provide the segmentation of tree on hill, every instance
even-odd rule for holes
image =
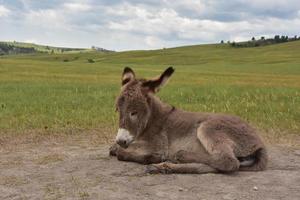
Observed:
[[[256,40],[253,36],[252,39],[247,42],[233,42],[232,41],[231,46],[238,48],[247,47],[256,47],[270,45],[280,43],[293,41],[298,40],[300,40],[300,38],[296,38],[298,37],[296,36],[289,38],[289,37],[284,35],[280,36],[281,35],[275,35],[274,38],[270,38],[266,39],[263,35],[259,40]]]
[[[4,55],[19,54],[34,53],[38,52],[32,47],[23,47],[12,45],[14,44],[2,43],[0,41],[0,55]]]
[[[276,41],[274,42],[279,42],[280,40],[280,36],[279,35],[275,35],[274,40]]]
[[[286,36],[283,36],[282,34],[281,38],[281,42],[283,42],[287,41],[287,40]]]

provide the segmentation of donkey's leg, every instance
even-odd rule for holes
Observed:
[[[220,171],[227,172],[237,171],[239,167],[239,161],[235,156],[232,148],[230,142],[226,142],[226,139],[221,141],[218,137],[216,138],[212,133],[209,137],[204,140],[202,136],[199,137],[203,140],[201,142],[205,149],[202,149],[205,151],[194,152],[190,152],[182,150],[177,152],[171,162],[180,163],[200,163],[208,165]],[[204,133],[199,133],[202,134]]]
[[[121,148],[117,143],[114,143],[109,149],[109,155],[112,156],[116,156],[117,154],[118,149]]]
[[[165,157],[163,154],[157,153],[152,152],[151,149],[148,149],[144,147],[142,148],[141,149],[141,145],[135,144],[130,144],[128,148],[124,149],[125,148],[119,148],[116,153],[118,160],[125,161],[137,162],[138,163],[144,164],[159,163],[165,161]]]
[[[199,163],[192,163],[178,164],[167,162],[161,162],[163,163],[148,165],[146,171],[148,173],[154,174],[161,173],[165,174],[176,173],[182,173],[195,174],[214,173],[218,172],[217,170],[207,165]]]
[[[239,161],[235,156],[233,150],[233,146],[234,144],[232,140],[225,134],[225,130],[220,129],[216,123],[216,127],[213,123],[205,123],[200,125],[200,126],[197,130],[197,136],[201,143],[204,147],[208,153],[209,155],[207,164],[216,169],[223,172],[231,172],[236,171],[239,169],[239,165],[240,165]]]
[[[171,160],[171,162],[176,163],[196,163],[209,164],[211,159],[209,154],[207,153],[205,149],[202,150],[204,151],[194,152],[190,152],[183,150],[178,151]]]

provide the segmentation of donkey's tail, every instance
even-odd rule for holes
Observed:
[[[244,161],[245,164],[243,166],[243,162],[241,162],[240,169],[238,170],[245,171],[261,171],[266,169],[268,161],[268,155],[265,147],[263,147],[256,150],[256,151],[253,155],[253,161],[251,162],[247,161]],[[249,165],[246,163],[247,162],[249,163]]]

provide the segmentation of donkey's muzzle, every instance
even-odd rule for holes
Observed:
[[[118,131],[116,138],[116,143],[120,145],[121,147],[126,148],[127,148],[129,144],[133,141],[133,137],[128,130],[122,128],[121,127]]]
[[[117,141],[116,141],[118,145],[119,145],[124,148],[127,148],[128,146],[128,142],[125,140],[119,140]]]

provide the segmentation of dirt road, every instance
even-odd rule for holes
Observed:
[[[273,199],[300,200],[300,150],[281,147],[269,147],[270,163],[267,171],[259,172],[241,172],[230,175],[215,174],[195,175],[182,175],[178,174],[166,175],[150,175],[144,173],[145,166],[133,163],[120,162],[113,157],[108,157],[108,145],[95,145],[90,138],[83,143],[78,140],[60,141],[42,139],[33,143],[23,142],[5,145],[3,140],[0,149],[0,200],[13,199],[71,199],[120,199],[124,200],[143,199],[200,199],[204,200],[225,199],[262,199],[266,200]]]

